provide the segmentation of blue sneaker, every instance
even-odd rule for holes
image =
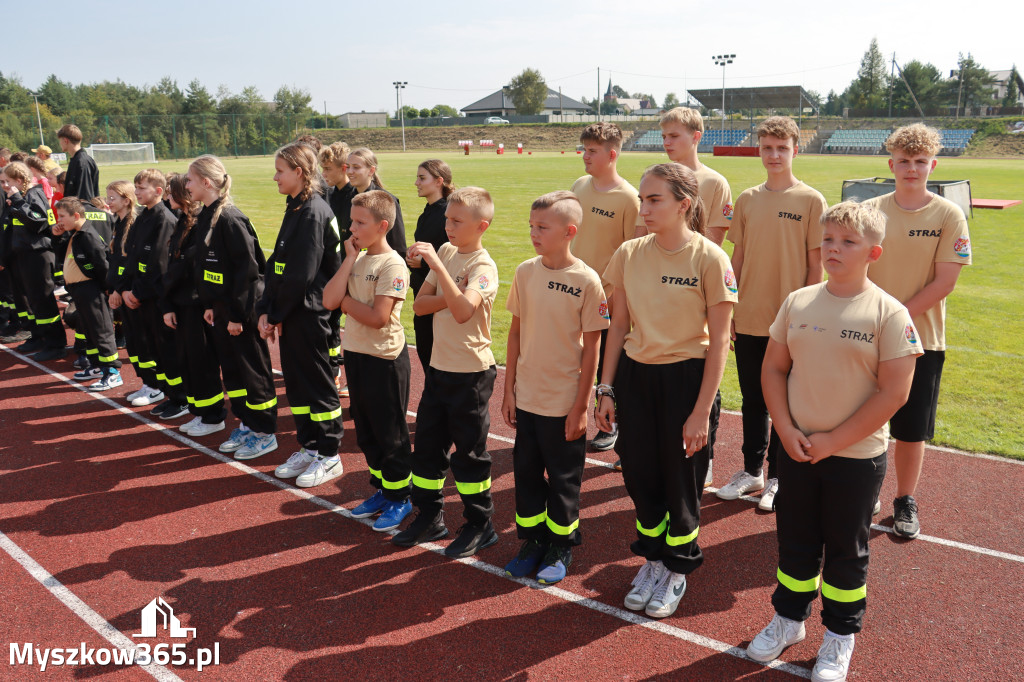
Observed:
[[[234,457],[237,460],[247,460],[256,458],[273,451],[277,449],[278,445],[275,434],[271,433],[260,436],[250,430],[249,435],[242,446],[235,452]]]
[[[518,554],[505,566],[505,573],[512,577],[519,578],[524,577],[536,571],[545,555],[547,551],[547,545],[536,540],[528,539],[523,542]]]
[[[412,504],[408,499],[401,502],[388,501],[387,505],[382,511],[380,516],[373,525],[373,530],[382,532],[391,530],[398,527],[405,517],[411,513],[412,509]]]
[[[375,494],[363,502],[351,511],[351,515],[355,518],[365,518],[382,511],[390,502],[384,496],[382,491],[378,489]]]
[[[247,429],[242,431],[241,427],[236,427],[231,433],[228,439],[219,446],[218,450],[223,453],[233,453],[243,446],[248,437],[252,432]]]
[[[570,547],[560,547],[555,545],[551,545],[548,550],[543,559],[542,565],[537,574],[537,581],[542,584],[549,584],[556,583],[565,578],[568,566],[572,563],[572,551]]]

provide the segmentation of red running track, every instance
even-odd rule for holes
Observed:
[[[592,454],[585,473],[581,527],[585,538],[565,581],[552,588],[504,577],[501,568],[516,550],[510,431],[500,420],[501,372],[491,405],[495,523],[502,540],[473,559],[455,563],[438,554],[445,543],[402,551],[346,512],[372,491],[349,421],[342,447],[345,475],[306,492],[274,479],[271,471],[295,448],[293,422],[282,409],[278,451],[243,465],[213,452],[226,431],[193,443],[173,429],[183,421],[154,424],[145,408],[125,408],[122,396],[138,385],[126,366],[126,387],[104,397],[87,394],[70,381],[70,359],[42,367],[10,351],[0,353],[0,629],[4,646],[0,679],[274,679],[685,679],[722,680],[807,678],[823,632],[817,612],[810,618],[807,640],[784,652],[783,663],[771,669],[745,659],[740,652],[770,616],[776,557],[773,519],[747,500],[725,502],[707,494],[700,538],[706,557],[675,616],[657,622],[624,610],[621,601],[641,561],[627,551],[636,523],[619,474],[608,468],[612,453]],[[854,656],[850,679],[1024,679],[1016,653],[1024,646],[1019,614],[1024,598],[1024,537],[1014,496],[992,496],[990,491],[1024,489],[1024,464],[933,448],[919,493],[925,537],[908,544],[886,532],[892,519],[886,503],[872,539],[868,613]],[[219,645],[220,665],[198,673],[192,665],[133,667],[93,664],[47,668],[10,663],[11,643],[47,648],[100,648],[186,641],[139,638],[141,609],[157,596],[165,599],[185,627],[197,629],[185,653]],[[726,414],[720,432],[715,482],[723,482],[740,465],[738,416]],[[448,525],[455,532],[461,522],[458,499],[449,489]],[[422,375],[414,359],[413,413],[422,387]],[[883,501],[892,500],[892,475],[883,487]],[[284,406],[283,380],[277,379],[279,398]]]

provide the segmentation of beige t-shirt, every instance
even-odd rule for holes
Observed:
[[[937,195],[924,207],[915,211],[903,210],[896,202],[894,193],[867,200],[887,215],[886,234],[880,259],[869,267],[868,277],[884,290],[905,304],[935,278],[935,263],[957,263],[969,266],[973,260],[967,222],[962,210],[954,203]],[[939,303],[915,318],[914,322],[920,333],[923,346],[926,350],[945,350],[945,314],[946,302],[943,298]]]
[[[770,329],[771,339],[788,346],[793,363],[787,382],[790,413],[795,426],[806,435],[833,430],[850,418],[877,391],[878,367],[880,362],[923,353],[918,335],[908,312],[901,303],[875,285],[853,298],[840,298],[828,292],[826,282],[800,289],[787,297]],[[886,450],[889,436],[887,423],[865,439],[835,454],[842,457],[865,459],[876,457]]]
[[[463,254],[453,245],[446,243],[438,250],[438,255],[446,270],[462,291],[472,289],[481,295],[482,301],[470,319],[462,324],[457,323],[447,307],[433,315],[434,340],[430,365],[439,370],[450,372],[469,373],[483,371],[494,365],[495,361],[491,349],[491,317],[493,304],[498,290],[498,269],[485,249]],[[437,275],[432,269],[424,282],[438,288]]]
[[[661,249],[653,234],[623,243],[612,257],[602,278],[614,287],[623,287],[631,317],[632,328],[626,335],[624,349],[628,356],[636,362],[648,364],[667,364],[694,358],[704,358],[709,342],[706,312],[708,308],[725,301],[736,302],[735,279],[728,256],[722,249],[706,238],[696,233],[681,249],[671,252]]]
[[[85,282],[88,278],[75,261],[71,242],[79,232],[74,231],[68,241],[66,256],[63,266],[63,276],[66,284],[70,284]]]
[[[821,247],[822,229],[820,218],[827,206],[822,194],[800,181],[793,186],[782,191],[769,191],[764,184],[745,190],[736,201],[732,224],[726,238],[743,248],[743,262],[739,277],[739,300],[733,312],[736,333],[757,336],[766,336],[780,306],[788,294],[804,286],[807,280],[807,252]]]
[[[394,251],[377,255],[369,255],[364,251],[357,255],[348,282],[348,294],[357,301],[372,306],[376,296],[381,295],[398,299],[393,307],[389,322],[382,329],[374,329],[360,322],[353,316],[347,316],[343,341],[343,350],[371,355],[380,358],[392,360],[399,356],[406,343],[403,326],[400,318],[409,283],[409,272],[403,259]]]
[[[609,311],[600,278],[595,271],[580,260],[562,270],[552,270],[544,266],[539,256],[522,263],[516,270],[506,304],[507,309],[520,320],[520,353],[516,368],[515,396],[518,408],[541,416],[561,417],[569,414],[577,394],[580,380],[584,332],[600,331],[609,327]]]
[[[574,182],[571,190],[580,201],[583,212],[582,222],[571,244],[571,253],[599,273],[603,273],[613,253],[623,242],[634,238],[636,226],[644,223],[639,217],[640,202],[638,191],[625,180],[613,190],[601,192],[594,189],[592,176],[586,175]]]
[[[724,176],[703,164],[694,174],[698,182],[698,194],[704,205],[706,212],[706,226],[713,228],[729,229],[733,218],[733,207],[730,187]]]

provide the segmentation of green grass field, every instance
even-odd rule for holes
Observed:
[[[1013,237],[1024,235],[1024,205],[1005,210],[978,210],[970,221],[975,265],[965,268],[947,308],[947,354],[935,442],[968,450],[1003,454],[1024,460],[1024,343],[1024,305],[1015,274],[1024,260],[1024,244]],[[576,154],[538,153],[530,155],[475,153],[468,157],[458,153],[380,153],[380,174],[388,189],[398,196],[403,207],[407,237],[411,240],[423,204],[412,185],[418,163],[429,157],[444,158],[453,168],[456,184],[484,186],[494,195],[497,215],[483,242],[500,268],[501,287],[493,318],[494,355],[503,363],[510,316],[503,306],[515,266],[535,254],[528,240],[528,210],[533,199],[550,190],[568,188],[582,173],[582,161]],[[236,204],[251,218],[267,248],[272,245],[281,220],[284,202],[272,181],[273,159],[266,156],[225,160],[234,182],[233,194]],[[1024,160],[942,159],[933,177],[940,180],[970,179],[974,197],[998,199],[1024,199]],[[840,200],[842,180],[889,175],[884,157],[808,156],[796,158],[796,175],[823,193],[830,204]],[[746,188],[763,182],[763,170],[757,158],[724,157],[704,159],[730,181],[734,197]],[[619,172],[636,186],[645,166],[668,160],[664,154],[633,153],[622,156]],[[726,407],[738,410],[740,399],[734,364],[731,358],[721,387]],[[115,179],[132,179],[139,166],[102,166],[101,187]],[[412,341],[412,305],[407,303],[403,313],[408,338]],[[185,171],[186,162],[160,162],[163,171]]]

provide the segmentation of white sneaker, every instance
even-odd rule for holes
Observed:
[[[202,423],[202,417],[196,416],[189,421],[183,425],[179,426],[178,430],[183,433],[191,435],[190,432],[192,429],[198,426]]]
[[[237,426],[230,434],[228,440],[224,441],[218,448],[219,452],[226,453],[233,453],[243,446],[251,431]]]
[[[234,458],[237,460],[243,460],[254,459],[277,449],[278,445],[275,434],[271,433],[261,435],[251,431],[249,437],[242,446],[235,453]]]
[[[626,596],[624,602],[625,607],[634,611],[644,610],[650,602],[658,583],[667,569],[661,561],[647,561],[642,567],[631,583],[633,587]]]
[[[779,484],[777,478],[771,478],[766,481],[765,487],[760,497],[758,505],[759,509],[769,512],[774,511],[774,503],[776,495],[778,491]]]
[[[286,462],[278,466],[275,470],[275,475],[279,478],[293,478],[305,472],[315,457],[302,448],[300,451],[293,453]]]
[[[716,496],[724,500],[735,500],[745,493],[750,492],[755,492],[761,490],[765,487],[763,472],[759,472],[758,476],[752,476],[744,470],[741,470],[733,475],[729,482],[724,486],[716,491]]]
[[[140,396],[135,398],[131,401],[132,406],[145,406],[159,402],[164,400],[165,397],[163,391],[159,389],[148,388],[146,393],[144,393]]]
[[[708,467],[706,475],[703,486],[705,488],[711,487],[713,484],[713,460],[709,460]]]
[[[769,662],[778,658],[784,649],[803,640],[806,635],[804,623],[786,618],[776,613],[773,618],[765,628],[755,636],[747,648],[747,654],[751,659],[761,662]]]
[[[852,634],[847,638],[838,636],[827,630],[824,637],[823,643],[818,652],[817,660],[813,669],[811,678],[812,682],[842,682],[846,680],[849,667],[855,643],[855,638]]]
[[[144,383],[139,389],[125,396],[125,400],[130,403],[136,399],[148,394],[153,390]]]
[[[646,614],[651,617],[660,618],[671,616],[677,608],[680,601],[686,590],[686,578],[684,574],[676,573],[666,569],[663,574],[645,610]]]
[[[202,424],[201,419],[199,424],[188,431],[188,435],[192,437],[201,437],[224,430],[225,428],[225,422],[221,421],[221,422],[211,424],[203,423]]]
[[[118,371],[114,370],[103,375],[100,379],[89,386],[88,389],[91,392],[100,392],[119,387],[123,385],[123,379]]]
[[[880,500],[876,500],[873,508],[872,515],[877,515],[880,513],[881,509],[881,505]]]
[[[305,471],[296,478],[295,484],[299,487],[307,488],[316,486],[339,476],[343,473],[343,467],[339,455],[328,458],[318,456],[311,462]]]

